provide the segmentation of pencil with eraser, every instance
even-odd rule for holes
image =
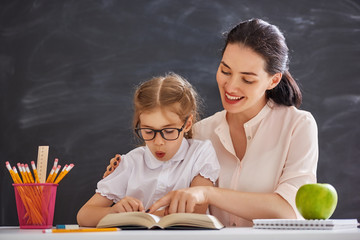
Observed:
[[[50,181],[51,178],[52,180],[52,177],[56,169],[57,168],[53,167],[49,174],[47,180],[46,178],[46,183],[49,183]]]
[[[35,182],[38,183],[40,183],[39,177],[37,171],[36,166],[34,161],[31,161],[31,164],[35,178]]]
[[[55,183],[58,184],[68,173],[74,166],[74,164],[70,164],[65,170],[62,175],[63,176],[59,176],[56,180]]]
[[[11,167],[10,163],[7,161],[6,164],[7,169],[8,169],[10,174],[12,178],[14,183],[18,183],[17,179],[15,175],[15,173]]]
[[[13,170],[15,174],[15,176],[17,180],[16,184],[17,183],[22,184],[23,183],[21,179],[15,166],[13,166]]]
[[[58,165],[56,168],[56,169],[52,177],[49,182],[52,183],[54,183],[56,177],[61,167],[61,165]]]
[[[34,183],[34,179],[30,171],[28,164],[25,164],[25,169],[28,177],[30,181],[30,183]]]

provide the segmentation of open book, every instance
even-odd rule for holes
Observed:
[[[107,215],[100,220],[96,228],[116,227],[120,227],[122,229],[220,229],[225,226],[215,217],[211,215],[191,213],[176,213],[161,217],[152,214],[141,212],[126,212],[124,213],[112,213]]]
[[[320,230],[337,229],[352,228],[357,228],[358,224],[357,219],[332,219],[322,220],[320,219],[316,220],[294,219],[254,219],[253,222],[254,223],[253,227],[260,229],[289,229]]]

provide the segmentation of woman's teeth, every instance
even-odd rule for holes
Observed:
[[[238,97],[232,96],[226,93],[225,94],[225,95],[228,99],[233,100],[239,100],[243,98],[244,97]]]

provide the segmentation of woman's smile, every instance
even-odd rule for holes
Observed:
[[[235,104],[239,102],[246,97],[242,96],[235,96],[230,94],[226,92],[225,93],[225,101],[230,104]]]

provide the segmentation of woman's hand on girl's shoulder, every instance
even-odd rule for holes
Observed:
[[[104,174],[103,177],[104,178],[108,176],[110,174],[116,169],[119,164],[121,160],[121,156],[120,154],[116,154],[110,161],[110,164],[108,165]]]
[[[143,204],[140,200],[133,197],[127,196],[126,196],[112,206],[113,212],[117,213],[122,212],[144,212],[145,210]]]

